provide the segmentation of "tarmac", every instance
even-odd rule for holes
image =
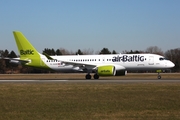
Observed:
[[[61,80],[54,80],[50,79],[52,80],[0,80],[0,84],[5,83],[115,83],[119,84],[134,83],[180,83],[180,80],[175,80],[171,79],[173,80],[170,79],[166,80],[168,79],[164,80],[163,79],[151,80],[132,80],[134,79],[130,80],[77,80],[79,79],[75,80],[65,80],[67,79]]]

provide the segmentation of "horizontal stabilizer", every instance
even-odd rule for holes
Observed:
[[[26,63],[31,62],[29,60],[25,60],[18,58],[10,58],[6,57],[2,59],[13,61],[21,62],[22,63]]]

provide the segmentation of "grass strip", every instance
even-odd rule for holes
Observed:
[[[153,120],[151,119],[166,120],[173,120],[180,119],[180,83],[163,83],[165,84],[157,83],[152,83],[124,84],[108,84],[110,83],[102,84],[85,83],[77,84],[67,83],[37,84],[33,83],[31,84],[21,83],[13,84],[9,83],[0,84],[0,119],[12,120],[30,120],[35,119],[52,120],[59,119],[68,120],[72,119],[85,120],[85,119],[92,120],[109,119],[116,120],[123,119],[132,120],[137,119],[142,120],[146,119]]]

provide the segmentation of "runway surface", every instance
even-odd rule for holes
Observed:
[[[0,83],[180,83],[180,80],[165,80],[161,79],[163,80],[0,80]]]

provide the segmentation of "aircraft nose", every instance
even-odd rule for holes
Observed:
[[[172,68],[176,65],[174,63],[170,61],[169,66],[171,68]]]

